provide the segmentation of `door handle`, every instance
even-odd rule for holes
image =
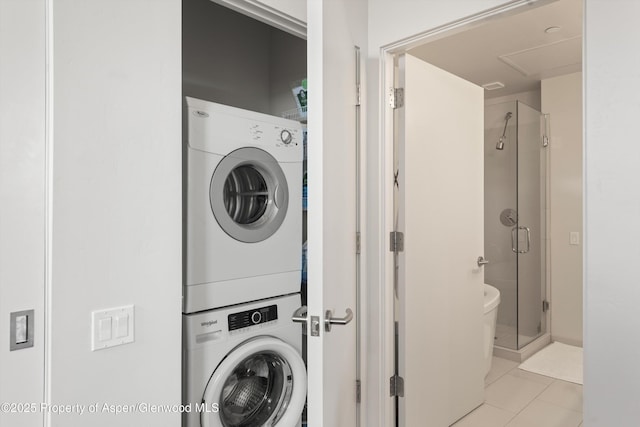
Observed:
[[[333,314],[332,310],[327,310],[325,314],[325,331],[330,333],[332,324],[339,325],[347,325],[353,318],[353,313],[351,309],[347,308],[345,312],[347,314],[341,318],[333,317],[332,318]]]
[[[487,264],[489,264],[489,261],[485,259],[484,258],[483,256],[479,256],[477,259],[477,263],[478,267],[481,267]]]
[[[520,254],[528,253],[530,250],[531,233],[530,228],[523,226],[517,226],[512,228],[512,252]],[[518,250],[516,246],[516,241],[520,230],[524,230],[526,233],[526,249],[522,250]]]
[[[297,309],[294,312],[292,316],[292,321],[296,323],[299,323],[306,324],[307,320],[307,306],[302,306]]]
[[[525,253],[529,252],[530,251],[531,237],[531,232],[529,228],[527,227],[520,227],[526,231],[526,248]]]
[[[307,306],[302,306],[295,310],[292,316],[291,320],[296,323],[300,323],[303,325],[302,328],[303,335],[307,335],[307,322],[309,319],[308,313]],[[310,316],[310,334],[313,338],[320,335],[320,324],[321,324],[319,316]]]

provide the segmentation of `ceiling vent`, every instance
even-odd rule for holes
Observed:
[[[580,35],[561,40],[527,49],[499,56],[498,58],[525,76],[532,77],[546,78],[571,72],[580,71],[582,60],[582,37]]]
[[[489,91],[494,90],[500,89],[505,87],[505,85],[503,83],[499,82],[490,82],[492,83],[487,83],[482,85],[482,87]]]

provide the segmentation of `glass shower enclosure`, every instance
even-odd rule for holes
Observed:
[[[544,115],[535,109],[519,101],[514,101],[485,106],[485,256],[490,262],[485,268],[485,282],[500,290],[501,298],[498,313],[495,344],[510,349],[519,350],[546,332],[547,232],[547,140]]]

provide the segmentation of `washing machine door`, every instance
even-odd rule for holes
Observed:
[[[256,427],[267,426],[288,427],[296,425],[300,420],[306,396],[306,372],[303,360],[296,349],[279,339],[267,335],[246,341],[229,353],[212,374],[204,393],[203,400],[204,407],[218,409],[201,412],[201,427]]]
[[[234,151],[223,158],[217,166],[212,176],[210,188],[210,203],[213,214],[220,227],[231,237],[241,242],[254,243],[267,239],[277,231],[286,217],[289,199],[288,187],[285,175],[275,158],[265,151],[255,147],[246,147]]]

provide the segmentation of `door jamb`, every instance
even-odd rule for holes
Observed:
[[[381,220],[379,224],[379,234],[382,238],[378,260],[381,267],[380,308],[381,315],[377,327],[383,355],[379,368],[379,374],[382,381],[379,392],[378,419],[383,421],[384,425],[395,425],[393,401],[390,397],[385,381],[393,376],[395,371],[394,348],[395,338],[393,252],[389,251],[386,242],[387,237],[394,229],[393,218],[394,182],[392,178],[394,173],[394,110],[388,101],[389,95],[395,84],[395,71],[394,62],[397,55],[404,53],[415,47],[466,31],[496,19],[500,19],[523,12],[525,7],[530,8],[544,6],[558,0],[515,0],[493,8],[435,27],[380,47],[379,54],[379,82],[378,93],[380,118],[378,133],[378,153],[382,170],[379,179],[379,203],[378,210],[381,214]]]

